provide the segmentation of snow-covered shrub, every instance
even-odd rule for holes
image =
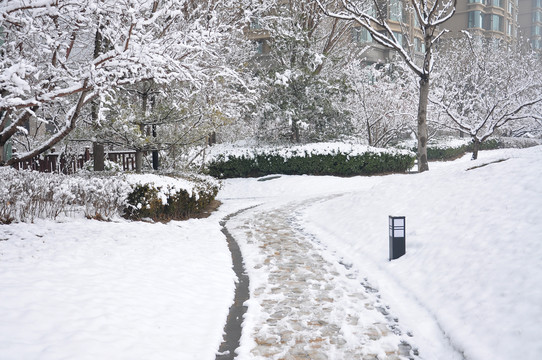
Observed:
[[[108,219],[115,215],[121,215],[127,205],[127,201],[131,188],[123,176],[99,175],[93,174],[85,174],[72,178],[80,181],[74,181],[72,185],[72,193],[76,196],[78,204],[82,206],[85,216],[89,218],[104,219]]]
[[[468,152],[473,152],[473,142],[464,140],[464,144],[459,144],[457,140],[453,143],[441,142],[436,141],[429,144],[427,149],[428,161],[439,161],[454,160],[464,155]],[[537,140],[517,138],[495,138],[484,141],[480,145],[479,150],[491,150],[505,148],[516,147],[520,148],[539,145],[538,144]],[[412,147],[411,151],[416,152],[416,147]]]
[[[152,175],[119,175],[84,172],[74,175],[68,175],[22,171],[0,167],[0,224],[17,221],[32,222],[37,218],[56,219],[60,214],[71,215],[80,214],[93,219],[109,219],[116,215],[125,215],[134,219],[149,217],[157,220],[174,219],[185,219],[204,210],[214,199],[220,187],[220,183],[209,176],[185,175],[181,178],[177,177]]]
[[[137,175],[128,175],[128,180],[131,184],[132,190],[128,197],[128,206],[125,211],[125,216],[129,218],[138,220],[148,218],[156,221],[179,220],[183,220],[203,212],[215,198],[221,185],[217,181],[209,177],[194,175],[183,175],[182,178],[178,176]]]
[[[65,209],[65,205],[70,202],[73,198],[66,189],[66,184],[64,184],[60,176],[55,177],[49,174],[39,174],[35,172],[27,171],[18,171],[10,169],[3,169],[0,173],[2,186],[0,190],[0,221],[5,223],[13,221],[27,221],[32,222],[36,218],[56,218]]]
[[[18,171],[11,168],[0,168],[0,175],[0,223],[8,223],[13,221],[32,222],[37,218],[43,218],[56,219],[60,214],[70,215],[77,213],[83,213],[86,217],[97,218],[109,218],[118,213],[125,206],[130,187],[120,176],[96,177],[42,173],[31,171]]]
[[[414,165],[415,155],[409,151],[396,151],[364,147],[363,149],[345,148],[339,148],[309,149],[299,148],[260,150],[254,150],[243,153],[231,154],[221,154],[215,157],[208,165],[208,171],[210,175],[219,178],[246,177],[254,177],[277,173],[289,175],[330,175],[343,176],[370,175],[386,173],[405,172]]]

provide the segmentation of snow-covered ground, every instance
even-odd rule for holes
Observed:
[[[117,359],[213,359],[220,342],[228,307],[233,299],[234,277],[225,240],[218,223],[225,215],[258,203],[278,208],[294,200],[310,204],[294,214],[306,232],[311,233],[324,245],[322,251],[341,259],[380,290],[382,300],[399,319],[401,326],[413,331],[412,343],[419,348],[421,358],[429,360],[465,358],[471,360],[538,359],[542,351],[542,183],[542,150],[540,146],[531,149],[483,151],[474,163],[466,157],[453,162],[431,163],[429,172],[418,174],[344,178],[300,176],[287,176],[263,182],[252,179],[227,179],[219,196],[224,205],[209,218],[164,224],[133,223],[121,220],[109,223],[78,219],[67,219],[60,223],[39,220],[36,224],[0,225],[0,359],[112,358]],[[398,260],[388,261],[388,215],[405,215],[407,220],[407,254]],[[308,200],[330,194],[338,196],[312,202]],[[501,159],[507,160],[468,170]]]

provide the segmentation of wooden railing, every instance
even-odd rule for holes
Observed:
[[[122,166],[123,171],[135,171],[136,167],[135,156],[136,151],[110,151],[105,154],[106,159],[108,159]]]
[[[83,168],[85,162],[93,160],[93,155],[87,147],[83,155],[69,156],[70,157],[63,155],[65,154],[53,153],[46,155],[37,156],[29,160],[21,161],[13,164],[13,167],[17,169],[30,169],[42,172],[54,172],[67,174],[71,174]],[[135,151],[111,151],[105,153],[105,158],[120,165],[123,171],[131,171],[135,170]]]

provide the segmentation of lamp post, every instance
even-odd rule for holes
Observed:
[[[404,216],[389,216],[389,260],[397,259],[406,253],[406,220]]]

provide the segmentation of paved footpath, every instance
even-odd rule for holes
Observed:
[[[304,204],[292,203],[276,209],[255,208],[240,215],[228,222],[227,227],[240,246],[250,279],[250,298],[243,331],[241,358],[298,360],[343,359],[377,360],[418,359],[417,352],[409,343],[412,338],[401,329],[398,321],[381,301],[378,291],[372,287],[346,264],[341,263],[309,234],[304,233],[296,223],[294,213]]]

